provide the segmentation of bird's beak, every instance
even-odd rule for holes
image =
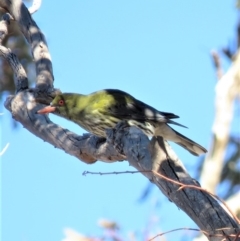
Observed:
[[[56,107],[52,106],[48,106],[44,107],[44,108],[37,111],[38,114],[47,114],[55,111],[56,109]]]

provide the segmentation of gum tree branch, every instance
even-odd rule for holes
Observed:
[[[228,142],[229,138],[229,134],[234,111],[234,102],[240,92],[240,52],[238,51],[235,58],[232,63],[231,67],[229,69],[219,80],[216,84],[215,91],[216,91],[215,104],[215,119],[212,128],[212,140],[211,147],[205,158],[201,178],[201,184],[214,194],[216,187],[219,183]]]
[[[45,38],[43,34],[35,22],[32,18],[28,10],[22,2],[21,0],[16,0],[12,1],[8,0],[0,0],[0,7],[2,8],[12,16],[14,20],[18,22],[20,29],[30,45],[31,45],[32,54],[35,62],[37,79],[36,80],[36,89],[39,91],[52,91],[53,87],[53,83],[54,79],[53,74],[51,58],[48,49],[47,44]]]
[[[19,122],[29,131],[38,137],[54,146],[63,150],[67,153],[76,157],[86,163],[93,163],[98,160],[109,162],[113,162],[118,160],[127,159],[132,166],[141,171],[143,175],[157,185],[160,190],[173,202],[193,219],[200,228],[210,234],[221,234],[221,237],[209,236],[209,240],[217,241],[224,240],[240,240],[231,238],[227,235],[236,235],[240,229],[239,225],[219,204],[212,196],[202,191],[190,188],[186,188],[179,190],[179,185],[170,182],[158,175],[161,174],[173,180],[189,185],[200,186],[197,182],[189,176],[183,165],[176,155],[171,149],[167,142],[158,137],[157,141],[154,137],[151,142],[140,130],[134,127],[130,128],[121,123],[114,129],[108,131],[108,138],[104,139],[91,135],[87,135],[79,136],[51,122],[47,115],[39,115],[35,112],[44,106],[37,102],[41,99],[49,103],[57,92],[53,87],[53,83],[52,66],[46,42],[43,35],[26,8],[19,0],[12,1],[8,0],[0,0],[0,6],[10,13],[15,21],[17,21],[23,34],[30,44],[36,66],[37,77],[35,89],[22,88],[13,96],[9,96],[5,102],[5,106],[12,114],[13,118]],[[20,68],[13,64],[12,67],[20,86],[24,86],[25,79],[21,79],[18,70]],[[16,57],[9,51],[6,55],[2,54],[3,57],[12,56],[13,62],[17,62]],[[227,231],[221,229],[228,227]]]
[[[24,90],[28,88],[28,81],[26,73],[23,67],[19,61],[16,56],[11,50],[6,48],[6,47],[0,45],[0,55],[4,57],[7,61],[11,67],[13,69],[14,69],[15,78],[16,92],[18,92]]]
[[[157,186],[160,190],[169,200],[173,202],[182,210],[198,225],[200,229],[207,233],[208,239],[212,241],[233,240],[240,241],[240,235],[238,239],[236,236],[240,230],[240,225],[231,216],[219,203],[215,198],[208,193],[197,189],[200,187],[199,183],[188,174],[183,164],[166,141],[161,138],[154,138],[150,141],[138,128],[132,127],[131,128],[124,126],[124,123],[119,123],[113,131],[108,134],[109,138],[115,147],[120,153],[124,153],[131,166],[132,166],[138,170],[147,178]],[[182,183],[186,185],[196,186],[196,189],[187,187],[180,189],[178,185],[161,177],[162,175],[174,181]]]

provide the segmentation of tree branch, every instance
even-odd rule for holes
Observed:
[[[53,91],[53,80],[51,62],[46,43],[43,35],[31,17],[25,6],[18,0],[12,1],[4,0],[0,0],[0,6],[8,10],[13,17],[18,23],[24,35],[31,45],[36,66],[37,76],[37,80],[36,89],[24,89],[20,88],[18,92],[15,96],[10,96],[5,102],[5,106],[12,114],[13,118],[22,123],[25,128],[38,137],[42,139],[87,163],[93,163],[99,159],[107,162],[111,162],[124,159],[128,159],[129,163],[143,174],[147,178],[158,186],[161,191],[174,203],[191,217],[201,229],[211,234],[220,234],[224,235],[233,234],[237,234],[240,228],[236,221],[226,212],[212,196],[205,192],[190,188],[179,189],[179,185],[168,181],[157,174],[162,174],[167,177],[185,184],[199,186],[197,182],[189,176],[182,163],[171,149],[167,142],[159,138],[153,138],[151,143],[139,128],[126,126],[126,123],[119,123],[116,128],[107,132],[108,139],[100,138],[90,135],[79,136],[51,122],[48,116],[35,114],[43,106],[36,101],[45,99],[46,103],[49,103],[57,91]],[[216,241],[223,240],[223,237],[211,237],[210,240]],[[12,65],[13,70],[18,77],[16,65]],[[235,239],[226,237],[226,241]],[[226,230],[220,230],[225,227],[229,228]]]
[[[53,75],[51,58],[48,49],[46,41],[44,36],[31,16],[28,10],[22,2],[21,0],[16,0],[12,1],[6,0],[0,0],[0,7],[4,9],[11,14],[14,20],[18,22],[20,29],[27,40],[31,46],[31,48],[36,68],[36,73],[37,77],[36,84],[36,90],[44,92],[45,91],[51,92],[53,89],[53,83],[54,79]]]
[[[216,186],[217,186],[220,180],[222,169],[228,142],[231,123],[233,118],[234,108],[234,101],[240,92],[240,52],[238,52],[235,59],[232,63],[232,65],[226,73],[221,77],[217,83],[215,88],[216,92],[215,105],[216,111],[215,118],[212,129],[213,135],[212,139],[211,148],[207,154],[204,163],[201,178],[201,182],[203,187],[207,187],[210,192],[215,193]]]
[[[14,69],[15,78],[16,92],[18,92],[24,90],[28,88],[28,81],[26,73],[23,67],[14,53],[9,49],[5,48],[5,47],[0,45],[0,55],[2,55],[7,61],[10,65],[12,69]]]
[[[92,135],[79,136],[51,122],[47,115],[42,115],[36,114],[36,110],[44,106],[37,103],[34,97],[34,92],[30,90],[20,92],[14,96],[10,96],[5,102],[5,106],[12,114],[13,118],[19,122],[27,129],[32,133],[43,140],[49,143],[55,147],[65,151],[67,153],[74,156],[79,159],[86,163],[90,164],[95,162],[99,159],[107,162],[111,162],[124,159],[126,157],[116,152],[112,145],[108,144],[105,139],[99,138]]]
[[[240,237],[235,239],[240,229],[240,225],[226,212],[215,198],[206,192],[198,190],[200,184],[188,174],[182,163],[173,151],[167,142],[160,137],[154,138],[150,141],[148,139],[142,132],[141,130],[135,127],[127,127],[125,123],[120,122],[116,127],[108,137],[112,142],[114,146],[120,153],[124,153],[131,166],[135,167],[138,170],[161,190],[167,198],[173,202],[189,216],[200,228],[202,230],[208,234],[208,239],[214,241],[231,240],[240,240]],[[196,189],[188,188],[179,189],[179,185],[162,178],[161,175],[181,183],[197,187]],[[230,235],[235,235],[235,237],[227,237]],[[219,233],[219,237],[215,235]]]

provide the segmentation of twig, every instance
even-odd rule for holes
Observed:
[[[154,171],[152,171],[155,175],[159,176],[164,179],[180,186],[178,190],[176,191],[180,191],[182,189],[186,188],[190,188],[202,191],[210,195],[222,203],[226,208],[232,216],[236,221],[237,222],[240,224],[240,220],[237,217],[231,210],[225,202],[225,201],[220,198],[216,195],[213,194],[205,189],[202,188],[202,187],[191,185],[187,185],[183,183],[173,180],[161,174]]]
[[[122,174],[133,174],[147,172],[153,172],[151,171],[129,171],[115,172],[116,171],[112,172],[97,172],[85,171],[81,174],[84,176],[88,175],[86,174],[99,175],[108,175],[117,174],[115,175]]]
[[[138,173],[151,172],[160,177],[168,181],[178,185],[180,186],[177,191],[179,191],[185,188],[190,188],[205,192],[206,193],[210,195],[223,204],[235,220],[240,224],[240,220],[237,217],[231,210],[228,206],[225,201],[220,198],[216,195],[215,195],[203,188],[198,186],[190,185],[179,182],[167,177],[166,176],[155,171],[149,170],[145,170],[147,171],[127,171],[115,172],[117,171],[111,172],[95,172],[85,171],[81,174],[85,176],[88,174],[97,175],[109,175],[116,174],[114,175],[123,174],[134,174]]]

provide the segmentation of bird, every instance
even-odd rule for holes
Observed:
[[[193,155],[198,156],[207,152],[206,149],[197,143],[181,134],[168,125],[171,124],[186,127],[172,120],[180,117],[172,113],[160,111],[135,98],[126,92],[116,89],[105,89],[103,90],[97,91],[87,95],[72,93],[63,93],[57,94],[49,106],[47,106],[36,112],[39,114],[44,114],[53,113],[74,122],[87,131],[99,137],[106,137],[106,129],[114,127],[119,121],[126,121],[131,126],[139,127],[147,136],[161,136],[164,140],[172,141],[186,149]]]

